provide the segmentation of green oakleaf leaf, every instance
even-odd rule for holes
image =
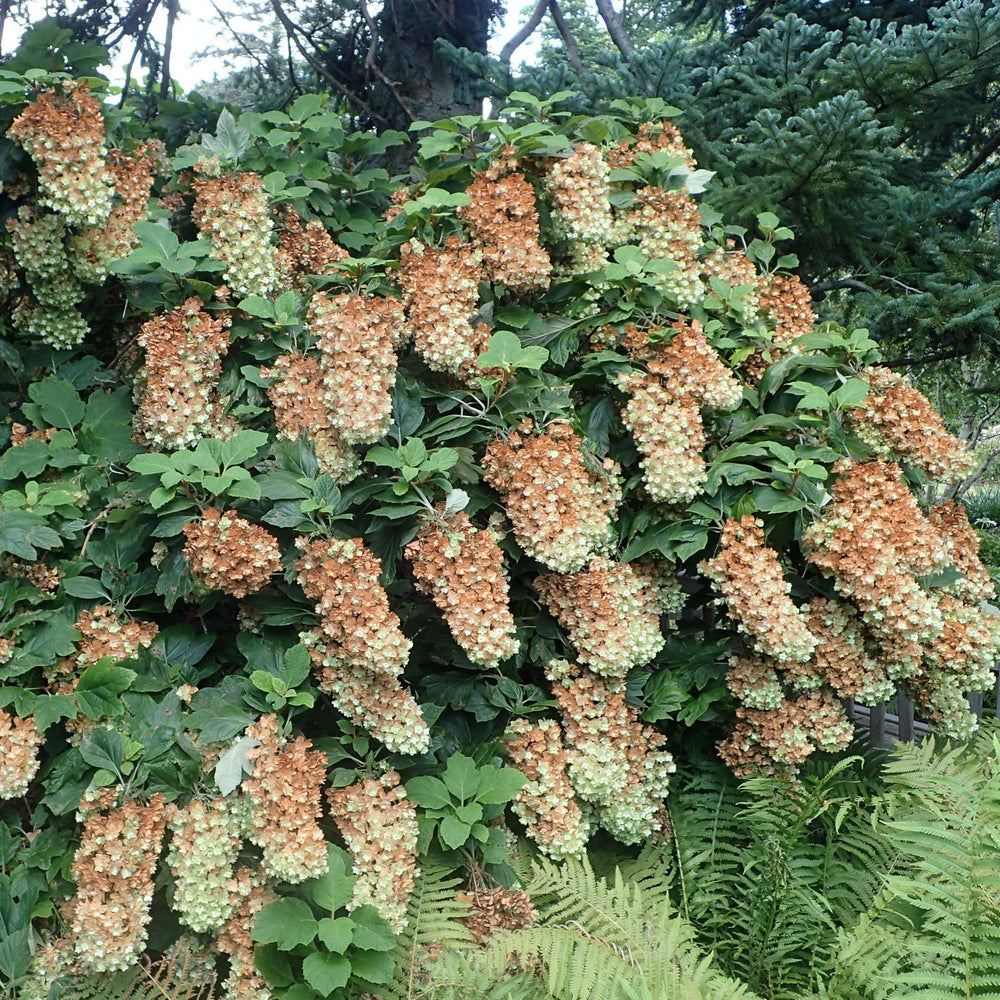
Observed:
[[[307,982],[323,996],[328,996],[345,985],[351,975],[351,963],[343,955],[314,952],[306,956],[303,962],[303,974]]]
[[[291,898],[283,898],[267,905],[259,913],[253,926],[252,937],[254,941],[265,944],[272,943],[283,951],[289,951],[301,944],[307,944],[315,939],[318,929],[318,924],[308,904],[301,899]]]
[[[350,918],[346,917],[331,918],[327,917],[320,920],[317,936],[330,952],[343,953],[352,942],[354,923]]]

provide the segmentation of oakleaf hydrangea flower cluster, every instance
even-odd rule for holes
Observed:
[[[547,718],[533,722],[524,718],[516,718],[510,726],[506,746],[511,763],[523,773],[527,780],[512,804],[513,811],[525,826],[530,837],[545,853],[556,859],[581,855],[593,829],[591,819],[581,810],[568,775],[569,755],[565,749],[563,732],[558,722]]]
[[[610,202],[610,169],[599,148],[591,143],[580,143],[569,156],[554,160],[546,176],[546,187],[552,200],[555,235],[575,244],[604,245],[614,242],[615,225]]]
[[[566,575],[547,574],[536,578],[535,586],[549,610],[566,631],[580,663],[604,677],[621,678],[633,667],[643,666],[655,657],[665,642],[659,626],[659,597],[656,582],[650,574],[627,563],[620,563],[598,556],[585,571]]]
[[[398,617],[389,608],[388,598],[380,582],[381,565],[360,539],[347,540],[299,538],[296,543],[303,556],[294,564],[298,581],[309,598],[315,602],[320,621],[315,630],[301,634],[300,638],[309,648],[320,688],[329,694],[338,709],[390,749],[402,753],[424,753],[429,746],[429,730],[412,695],[401,686],[399,677],[409,656],[411,645],[401,631]]]
[[[326,389],[323,370],[319,359],[301,354],[290,354],[277,357],[270,368],[261,368],[261,376],[274,379],[267,391],[274,413],[278,436],[290,440],[297,440],[304,433],[312,443],[319,467],[337,483],[351,482],[360,471],[361,463],[358,454],[343,439],[333,425],[330,412],[326,404]]]
[[[239,599],[263,589],[274,574],[282,570],[280,547],[276,539],[265,528],[253,524],[238,516],[234,509],[221,513],[214,508],[208,508],[199,521],[193,521],[184,525],[184,534],[187,540],[183,552],[193,576],[210,589],[219,589]]]
[[[218,798],[206,804],[196,798],[183,808],[171,803],[165,809],[171,837],[167,860],[175,879],[173,907],[182,922],[196,932],[216,931],[232,914],[233,906],[230,897],[230,883],[241,844],[241,818],[234,814],[227,798]]]
[[[747,514],[738,521],[730,517],[723,529],[719,551],[715,557],[700,564],[699,569],[714,583],[726,602],[727,608],[737,627],[749,640],[756,650],[783,663],[803,662],[809,659],[817,645],[817,639],[809,630],[805,616],[790,599],[790,584],[785,580],[776,552],[765,544],[763,522]]]
[[[243,782],[242,789],[253,806],[249,839],[263,850],[262,866],[273,879],[294,884],[327,873],[328,861],[325,839],[318,823],[322,810],[321,792],[326,778],[326,755],[312,748],[311,741],[300,736],[290,743],[280,735],[276,717],[269,714],[248,727],[245,733],[259,744],[247,751],[246,757],[253,767],[252,775]]]
[[[491,331],[483,322],[472,328],[471,317],[478,307],[479,283],[484,276],[478,252],[455,237],[448,237],[443,248],[430,247],[413,240],[401,247],[398,281],[403,290],[408,336],[412,336],[415,348],[432,370],[465,378],[475,371],[475,360],[486,348]]]
[[[624,844],[638,843],[662,828],[662,808],[670,777],[676,769],[672,755],[664,749],[666,738],[651,727],[643,724],[636,709],[625,701],[624,685],[620,681],[611,682],[563,661],[555,661],[549,665],[548,673],[559,708],[568,760],[568,777],[578,798],[592,809],[596,821]]]
[[[74,857],[71,873],[78,887],[68,909],[74,950],[83,969],[90,972],[109,972],[127,969],[137,962],[145,946],[154,886],[153,878],[165,830],[164,802],[161,794],[154,795],[146,805],[134,799],[117,806],[115,789],[104,789],[82,803],[79,817],[83,822],[82,839]]]
[[[502,285],[518,294],[548,287],[552,266],[548,254],[539,244],[540,227],[533,188],[522,172],[517,172],[517,159],[504,157],[478,174],[466,191],[471,200],[457,210],[458,217],[468,226],[472,245],[481,253],[484,270],[490,281]]]
[[[668,503],[682,503],[690,501],[701,492],[707,477],[707,468],[702,452],[706,443],[701,416],[697,405],[689,398],[675,399],[655,376],[634,372],[620,374],[616,385],[630,396],[621,412],[622,421],[632,433],[641,456],[640,464],[644,472],[643,481],[652,500]]]
[[[210,239],[215,256],[227,265],[223,278],[233,294],[241,298],[251,295],[269,296],[278,289],[280,276],[277,252],[271,241],[274,226],[266,193],[260,176],[251,171],[237,174],[227,173],[217,177],[200,177],[193,182],[196,195],[192,216],[200,231]]]
[[[332,816],[352,857],[352,867],[357,876],[349,909],[371,904],[397,932],[406,926],[406,910],[419,870],[417,864],[418,827],[416,805],[408,799],[397,772],[389,770],[379,778],[367,778],[346,787],[328,789],[327,794]]]
[[[218,393],[221,359],[229,349],[228,331],[230,316],[226,313],[212,314],[204,310],[202,300],[193,296],[168,314],[155,317],[144,323],[138,337],[138,344],[145,349],[145,363],[137,381],[134,425],[138,442],[170,450],[187,447],[207,436],[228,437],[234,428],[223,413]]]
[[[229,958],[229,973],[223,984],[224,1000],[271,1000],[271,993],[255,965],[252,932],[257,915],[265,906],[280,898],[266,883],[266,873],[240,867],[232,881],[230,895],[233,914],[221,929],[216,943],[218,950]]]
[[[104,141],[105,131],[100,102],[91,95],[85,82],[64,81],[59,88],[39,93],[13,122],[7,132],[33,159],[38,169],[38,204],[59,213],[70,225],[101,224],[107,219],[112,207],[113,178],[106,166]]]
[[[503,553],[489,529],[477,529],[462,511],[439,520],[429,519],[417,537],[406,546],[405,553],[410,562],[417,588],[430,597],[444,616],[452,635],[471,661],[485,667],[492,667],[518,652],[516,628],[509,604],[509,586],[505,575]]]
[[[322,275],[334,270],[336,264],[347,259],[349,255],[346,250],[336,244],[330,234],[317,219],[306,223],[292,208],[286,208],[281,224],[276,255],[282,282],[289,282],[297,291],[306,291],[309,287],[308,276]]]
[[[579,571],[596,555],[608,550],[614,537],[613,519],[621,499],[620,467],[608,458],[599,467],[595,458],[587,460],[581,439],[565,421],[551,423],[541,433],[533,433],[533,424],[528,420],[504,440],[498,439],[488,447],[483,459],[485,481],[500,492],[519,545],[526,553],[556,572],[570,573]]]
[[[21,718],[0,709],[0,800],[24,796],[39,766],[38,749],[44,742],[44,736],[40,734],[32,717]]]
[[[312,297],[308,317],[309,327],[318,344],[323,383],[323,399],[333,433],[349,445],[373,443],[381,438],[389,429],[392,405],[391,393],[394,386],[398,361],[396,351],[404,332],[403,312],[400,303],[393,299],[342,294],[330,297],[321,292]]]
[[[885,368],[877,367],[867,369],[865,374],[869,384],[869,395],[850,414],[856,432],[878,455],[903,459],[933,478],[954,481],[970,473],[976,467],[976,459],[963,441],[947,432],[941,418],[924,395],[907,384],[901,375]]]

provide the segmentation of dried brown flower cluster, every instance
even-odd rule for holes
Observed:
[[[117,660],[123,660],[135,656],[139,648],[148,646],[159,632],[156,623],[131,620],[121,620],[113,609],[106,605],[97,605],[91,609],[82,611],[74,627],[81,634],[81,640],[74,655],[59,662],[47,671],[47,678],[55,687],[56,693],[68,693],[74,690],[79,679],[78,674],[85,668],[103,658],[110,656]]]
[[[390,610],[387,596],[380,583],[381,565],[360,540],[300,539],[295,542],[304,555],[294,564],[297,577],[307,596],[315,602],[320,621],[316,629],[299,637],[308,645],[320,687],[329,694],[338,709],[390,749],[402,753],[426,752],[430,734],[414,698],[400,685],[399,678],[412,646],[402,633],[398,617]]]
[[[992,686],[988,665],[995,658],[1000,636],[997,618],[978,606],[988,584],[977,573],[973,543],[966,533],[967,522],[955,506],[943,507],[931,519],[922,515],[896,464],[879,460],[861,464],[845,462],[834,468],[843,476],[830,487],[835,503],[827,517],[812,524],[803,535],[809,559],[831,578],[838,592],[857,607],[876,658],[892,681],[904,681],[920,710],[951,736],[966,737],[976,725],[962,693]],[[949,588],[928,588],[918,580],[944,569],[952,561],[971,570],[970,577]],[[877,672],[873,682],[882,685],[882,675]]]
[[[581,810],[568,775],[569,756],[564,747],[563,732],[555,720],[540,720],[534,723],[524,718],[518,718],[511,724],[506,745],[511,764],[523,773],[527,780],[512,804],[512,809],[525,826],[529,836],[544,852],[557,859],[581,854],[591,833],[591,824]]]
[[[494,935],[500,932],[523,929],[531,926],[538,915],[529,896],[524,890],[509,890],[498,886],[491,889],[477,889],[473,892],[458,893],[458,901],[469,905],[470,911],[461,921],[470,932],[475,943],[482,946],[487,944]]]
[[[31,562],[23,562],[8,556],[0,565],[0,571],[8,578],[24,580],[40,590],[49,593],[54,593],[58,588],[63,575],[62,570],[57,567],[50,567],[41,561]]]
[[[299,354],[293,354],[276,357],[271,369],[261,368],[262,377],[276,379],[266,391],[273,408],[279,436],[296,441],[304,432],[312,443],[319,467],[337,482],[343,484],[355,478],[360,470],[361,464],[359,456],[334,429],[325,400],[326,388],[319,359]]]
[[[790,584],[785,581],[777,553],[766,545],[762,521],[748,515],[738,520],[728,519],[723,529],[719,551],[715,558],[701,563],[698,569],[713,581],[726,602],[729,614],[757,651],[782,663],[807,662],[815,649],[817,641],[808,628],[805,616],[790,598]]]
[[[216,177],[202,177],[194,181],[196,196],[192,216],[200,231],[210,239],[215,256],[226,264],[224,279],[233,293],[241,298],[253,294],[267,296],[277,291],[280,276],[278,255],[271,241],[273,226],[268,200],[260,176],[252,172],[229,173]]]
[[[223,412],[217,389],[222,359],[229,349],[228,327],[230,321],[228,313],[212,314],[204,311],[200,298],[192,297],[168,314],[156,317],[143,324],[137,341],[145,350],[145,363],[137,381],[137,407],[134,424],[138,442],[170,450],[190,446],[206,436],[228,437],[234,427]]]
[[[300,736],[290,743],[279,734],[277,718],[269,714],[248,727],[245,734],[260,744],[247,751],[246,758],[253,766],[253,774],[242,783],[242,790],[253,806],[249,839],[263,850],[262,866],[277,881],[296,883],[325,874],[328,864],[325,839],[318,823],[322,810],[322,790],[326,777],[326,755],[311,748],[311,741]]]
[[[276,253],[279,271],[283,282],[289,283],[300,292],[309,288],[308,276],[326,274],[333,270],[335,264],[347,259],[350,255],[342,247],[338,246],[320,221],[314,220],[307,223],[291,208],[287,208],[281,223],[278,246]]]
[[[511,433],[506,441],[498,439],[488,447],[483,459],[484,479],[500,493],[519,544],[526,553],[556,572],[576,572],[583,568],[591,557],[608,549],[614,537],[613,520],[622,496],[619,482],[620,468],[608,458],[598,468],[596,459],[586,460],[581,439],[566,421],[553,422],[540,433],[533,433],[533,425],[529,420]]]
[[[404,293],[408,335],[412,336],[416,349],[431,369],[462,377],[475,373],[475,360],[487,347],[490,331],[482,322],[473,329],[470,320],[478,305],[480,283],[484,274],[477,253],[470,245],[462,245],[457,237],[450,237],[443,248],[428,247],[414,240],[402,246],[398,281]]]
[[[591,562],[587,570],[575,574],[563,575],[547,574],[536,578],[535,586],[549,610],[566,631],[581,663],[597,674],[612,678],[622,678],[630,669],[647,664],[665,644],[659,626],[660,607],[657,582],[652,575],[634,564],[620,563],[599,556]]]
[[[105,131],[100,102],[90,94],[86,84],[67,80],[57,89],[38,94],[12,123],[7,134],[29,153],[38,168],[38,204],[61,214],[70,225],[100,224],[106,220],[111,209],[112,177],[106,167],[104,141]]]
[[[396,299],[343,294],[330,297],[321,292],[312,297],[307,320],[319,348],[323,383],[323,398],[332,432],[349,445],[374,443],[388,431],[391,420],[392,397],[398,361],[396,353],[405,331],[402,306]]]
[[[815,319],[809,289],[797,275],[787,276],[772,274],[760,278],[760,310],[768,314],[775,328],[772,342],[779,347],[787,347],[800,337],[811,332]]]
[[[996,589],[989,571],[979,557],[980,540],[975,530],[969,522],[965,506],[952,499],[930,509],[929,518],[942,539],[947,559],[964,577],[946,589],[971,602],[979,600],[993,601],[996,597]]]
[[[266,885],[266,877],[263,872],[240,868],[230,886],[230,898],[233,914],[223,926],[217,940],[218,949],[229,958],[229,973],[223,987],[225,1000],[271,1000],[271,993],[255,965],[252,931],[257,914],[267,905],[280,897]]]
[[[631,166],[639,154],[653,154],[662,150],[674,157],[690,171],[694,170],[696,166],[692,151],[685,145],[681,132],[669,121],[665,120],[660,122],[649,122],[641,123],[635,136],[620,143],[610,151],[608,158],[611,167],[616,168]]]
[[[233,907],[230,895],[230,883],[241,844],[241,822],[226,798],[218,798],[207,804],[195,799],[182,808],[173,803],[167,805],[166,812],[171,838],[167,860],[175,879],[173,907],[182,923],[197,932],[217,931],[232,914]]]
[[[718,745],[720,756],[739,778],[763,771],[789,775],[809,756],[818,750],[831,752],[845,748],[853,736],[853,725],[845,716],[840,703],[826,689],[783,701],[774,710],[757,710],[741,706],[737,708],[737,717],[741,720],[729,738]]]
[[[139,238],[132,227],[145,217],[155,175],[166,154],[164,145],[159,140],[150,140],[137,147],[131,155],[119,149],[109,150],[107,164],[117,201],[104,224],[88,226],[73,238],[73,268],[82,280],[97,283],[104,281],[110,262],[127,256],[138,244]]]
[[[853,607],[833,598],[815,597],[810,604],[810,630],[820,639],[814,657],[813,672],[841,698],[852,698],[866,705],[874,705],[892,696],[895,687],[866,635],[862,621]],[[793,679],[797,687],[805,687]]]
[[[675,399],[656,376],[636,373],[622,373],[616,384],[630,396],[621,413],[622,421],[630,431],[641,454],[640,465],[644,471],[643,481],[652,500],[668,503],[683,503],[691,501],[703,488],[707,475],[707,467],[702,453],[707,443],[698,405],[689,398]]]
[[[410,561],[417,588],[431,598],[444,616],[452,635],[472,662],[491,668],[517,652],[516,626],[509,606],[509,586],[504,570],[504,554],[489,529],[476,529],[463,511],[438,521],[428,521],[415,539],[406,546],[405,553]]]
[[[399,932],[406,924],[406,910],[419,870],[417,866],[417,849],[418,829],[416,805],[407,799],[398,772],[388,771],[378,779],[364,779],[347,787],[328,789],[327,794],[332,816],[352,857],[352,866],[357,877],[349,910],[369,903]]]
[[[517,160],[504,158],[478,174],[466,191],[472,200],[458,209],[458,216],[468,226],[472,246],[481,252],[483,265],[489,280],[519,294],[548,287],[552,266],[548,254],[539,244],[540,230],[534,190],[523,174],[517,171]]]
[[[21,718],[0,709],[0,800],[15,798],[25,795],[39,765],[38,750],[44,742],[44,736],[39,732],[32,717]]]
[[[610,683],[590,672],[562,661],[553,661],[547,671],[559,709],[568,761],[569,780],[578,798],[594,811],[597,821],[617,839],[626,844],[639,843],[661,828],[661,812],[670,777],[676,769],[672,755],[665,750],[666,738],[652,727],[643,724],[636,709],[625,701],[624,685],[619,681]]]
[[[127,969],[137,961],[145,946],[154,886],[153,878],[165,830],[164,803],[162,795],[154,795],[146,805],[132,799],[116,808],[114,789],[104,789],[91,801],[81,802],[82,839],[74,857],[72,873],[78,887],[69,907],[74,949],[84,971],[107,972]]]
[[[964,441],[948,433],[941,418],[924,395],[906,383],[902,376],[886,368],[874,367],[865,371],[870,386],[867,398],[849,413],[856,432],[879,456],[902,458],[934,478],[951,482],[969,474],[975,468],[976,460]]]
[[[651,343],[633,352],[634,356],[644,361],[649,373],[659,376],[668,393],[676,400],[690,399],[701,407],[715,411],[729,411],[741,405],[743,388],[731,371],[722,361],[703,333],[700,321],[694,320],[689,322],[682,318],[672,324],[674,332],[670,339]]]
[[[261,526],[253,524],[238,516],[234,509],[221,513],[214,508],[207,508],[200,520],[187,523],[183,530],[187,540],[183,550],[191,572],[196,579],[210,589],[219,589],[239,599],[264,588],[273,574],[282,571],[281,552],[276,538]]]

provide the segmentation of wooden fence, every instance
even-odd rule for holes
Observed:
[[[899,690],[897,694],[898,714],[887,713],[887,703],[883,702],[871,708],[848,701],[848,708],[857,725],[870,729],[872,744],[883,746],[894,740],[907,742],[922,738],[931,732],[929,725],[915,718],[913,704],[903,691]],[[987,713],[1000,719],[1000,672],[992,695],[986,696],[982,693],[966,694],[972,712],[981,718]]]

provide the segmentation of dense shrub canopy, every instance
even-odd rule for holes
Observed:
[[[171,151],[101,103],[88,81],[6,72],[0,98],[6,102],[4,288],[10,300],[0,390],[12,411],[0,464],[0,661],[0,794],[3,798],[5,979],[27,973],[32,918],[43,934],[32,986],[74,964],[92,973],[127,968],[148,947],[162,952],[186,929],[227,956],[230,995],[329,996],[385,982],[419,859],[434,856],[509,883],[507,821],[555,858],[579,854],[598,827],[631,845],[662,828],[675,741],[692,731],[738,772],[791,772],[813,752],[842,748],[852,735],[841,699],[878,700],[902,682],[931,721],[959,736],[974,726],[962,692],[987,686],[998,631],[983,603],[994,594],[961,506],[920,507],[916,487],[963,473],[970,459],[920,395],[878,363],[866,331],[815,325],[807,291],[775,247],[790,234],[763,212],[757,235],[729,226],[695,200],[707,182],[661,105],[618,104],[615,116],[577,120],[527,95],[503,123],[465,118],[422,129],[419,163],[397,188],[375,159],[394,137],[351,134],[317,95],[300,98],[284,113],[220,115],[216,134]]]

